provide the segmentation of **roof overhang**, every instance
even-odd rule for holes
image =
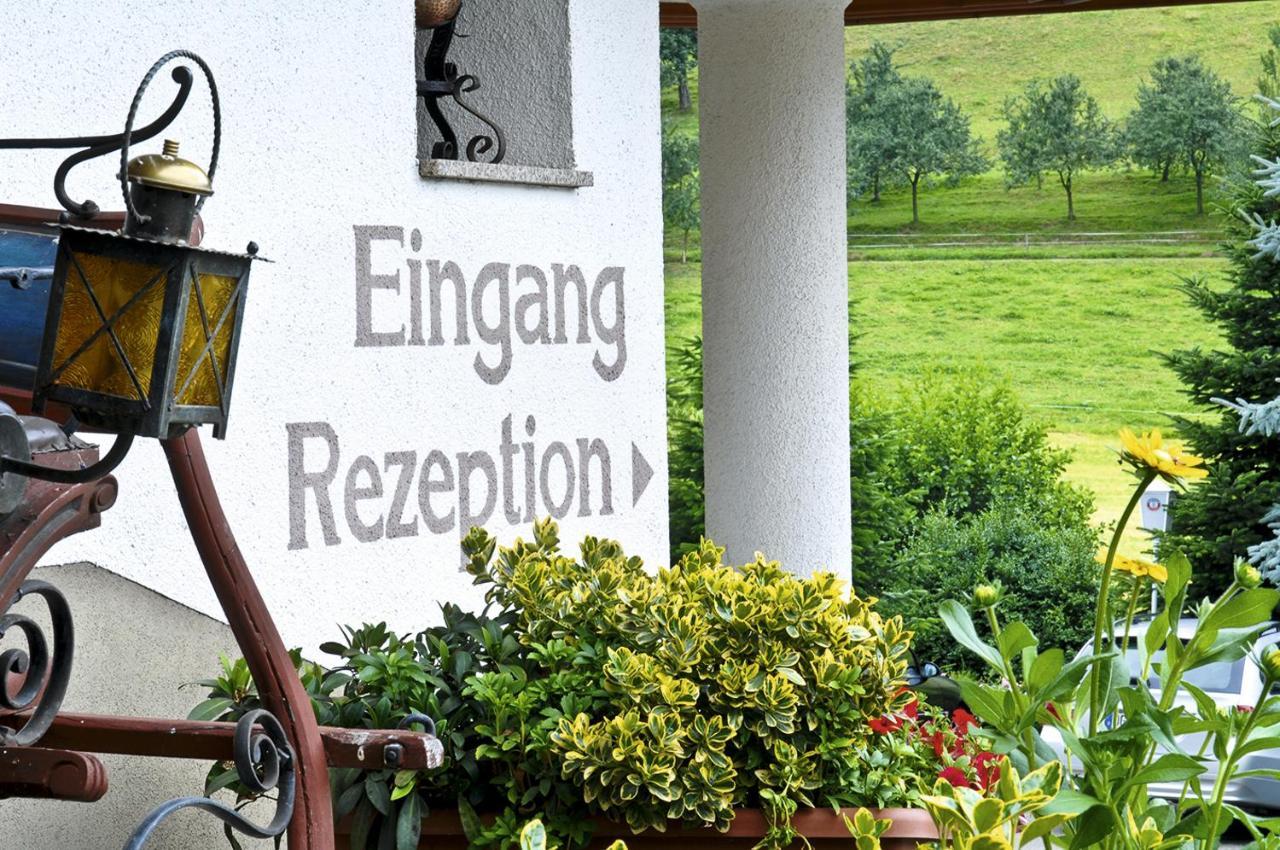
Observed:
[[[1159,7],[1185,5],[1204,5],[1231,2],[1245,2],[1249,0],[854,0],[845,11],[845,22],[847,26],[948,19]],[[677,28],[696,26],[696,12],[691,4],[682,2],[660,2],[660,26]]]

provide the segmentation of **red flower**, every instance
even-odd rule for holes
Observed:
[[[937,757],[942,758],[945,751],[945,740],[943,735],[940,731],[935,731],[931,733],[925,733],[922,729],[921,736],[924,741],[930,743]]]
[[[870,719],[869,724],[872,730],[878,734],[888,734],[900,729],[902,725],[901,719],[891,716]]]
[[[1243,713],[1250,713],[1254,710],[1253,706],[1240,704],[1240,705],[1235,706],[1236,711]]]
[[[988,790],[1000,778],[1000,757],[994,753],[984,751],[976,754],[973,758],[975,772],[980,788],[984,791]]]
[[[903,716],[908,719],[914,721],[918,719],[919,705],[918,700],[913,700],[904,707],[903,712]]]
[[[967,788],[971,787],[967,777],[962,770],[955,766],[951,766],[943,769],[937,776],[946,781],[954,787]]]
[[[1063,722],[1063,719],[1057,708],[1053,702],[1046,702],[1046,711],[1055,719],[1059,722]]]
[[[976,717],[968,711],[962,707],[957,709],[953,712],[952,717],[957,733],[962,736],[967,734],[970,728],[978,726],[979,724]]]

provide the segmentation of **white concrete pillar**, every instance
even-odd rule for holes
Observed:
[[[695,0],[699,25],[699,100],[701,149],[706,510],[707,532],[737,563],[761,551],[797,575],[825,569],[847,578],[851,568],[850,533],[847,270],[843,10],[848,0]]]

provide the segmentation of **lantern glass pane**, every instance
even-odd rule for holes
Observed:
[[[227,369],[235,318],[234,296],[240,279],[230,276],[195,272],[188,280],[189,291],[177,374],[176,401],[183,405],[221,407],[227,376]],[[213,340],[212,348],[206,353],[209,338]],[[194,282],[197,278],[199,282],[198,290]]]
[[[53,382],[57,385],[135,400],[144,400],[149,389],[154,358],[163,312],[165,289],[165,269],[159,266],[82,253],[73,253],[64,290],[53,360],[55,370],[61,370]],[[136,386],[110,333],[103,331],[103,314],[107,317],[123,355],[131,365],[137,380]],[[85,347],[96,332],[98,336]]]

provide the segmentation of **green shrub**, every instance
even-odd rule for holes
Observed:
[[[910,697],[903,689],[909,634],[897,618],[886,618],[828,573],[800,580],[763,559],[740,568],[722,565],[723,551],[706,541],[677,565],[651,574],[615,542],[587,537],[575,559],[560,554],[556,525],[536,522],[533,541],[503,547],[478,528],[463,541],[472,575],[486,588],[487,612],[475,616],[446,605],[443,623],[410,639],[378,626],[344,630],[344,641],[323,645],[344,662],[332,671],[298,661],[321,723],[358,728],[394,728],[411,711],[434,717],[447,754],[443,768],[428,772],[339,770],[332,777],[338,817],[352,816],[354,849],[416,846],[416,818],[437,807],[457,807],[476,847],[512,847],[527,819],[538,817],[559,843],[580,848],[589,838],[593,814],[625,821],[634,829],[664,828],[669,820],[726,829],[736,807],[761,807],[773,825],[762,846],[775,850],[792,843],[789,816],[799,806],[909,805],[932,786],[939,764],[926,758],[933,748],[873,731],[871,722],[905,709]],[[235,719],[258,703],[242,663],[228,664],[197,711],[205,718]],[[219,764],[210,774],[210,790],[235,785],[231,767]],[[491,822],[474,818],[476,811],[497,815]]]
[[[1085,531],[1093,511],[1092,495],[1061,479],[1071,455],[1049,445],[1046,427],[1032,420],[1010,387],[980,372],[932,372],[891,394],[873,387],[869,380],[853,377],[850,386],[851,499],[853,523],[851,545],[854,584],[863,594],[876,595],[906,590],[889,569],[923,517],[936,511],[957,518],[976,515],[995,505],[1012,505],[1049,527]],[[705,531],[703,459],[701,340],[691,340],[675,352],[668,378],[670,528],[673,560],[696,548]]]
[[[944,670],[982,675],[987,671],[980,660],[957,645],[937,615],[939,604],[949,598],[968,606],[975,585],[999,581],[1006,590],[1001,608],[1011,620],[1022,620],[1040,637],[1042,649],[1058,647],[1070,657],[1091,638],[1092,623],[1088,615],[1096,603],[1099,573],[1097,533],[1087,526],[1053,527],[1007,500],[979,514],[961,518],[937,511],[925,517],[912,541],[900,554],[893,570],[895,591],[885,595],[878,604],[885,612],[901,615],[914,631],[913,648],[919,657],[939,664]],[[978,621],[979,632],[989,639],[985,622]]]

